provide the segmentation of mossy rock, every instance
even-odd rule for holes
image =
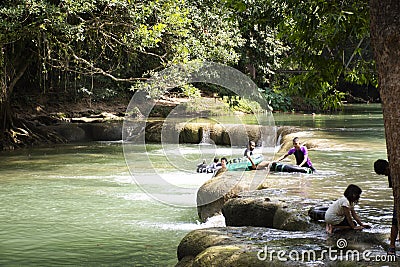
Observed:
[[[248,175],[242,176],[240,172],[228,171],[221,175],[214,177],[203,184],[199,189],[197,193],[197,209],[200,220],[204,222],[209,218],[215,215],[221,214],[221,210],[225,202],[232,198],[237,197],[239,193],[244,192],[248,192],[252,181],[253,177]]]
[[[247,247],[243,245],[223,245],[217,246],[210,247],[205,250],[194,258],[192,267],[210,267],[219,266],[242,267],[246,267],[250,266],[254,267],[277,266],[286,266],[282,263],[271,261],[263,261],[257,258],[257,251],[255,248]]]
[[[186,257],[191,256],[195,257],[196,256],[209,247],[225,244],[232,242],[232,238],[233,237],[221,234],[221,232],[217,230],[207,229],[202,229],[194,231],[187,234],[181,241],[178,247],[177,251],[178,261]]]
[[[308,218],[304,214],[300,212],[301,210],[295,207],[291,208],[285,203],[278,201],[272,201],[268,198],[252,197],[246,197],[242,198],[237,198],[231,199],[224,204],[222,211],[227,226],[246,226],[265,227],[284,230],[295,231],[305,230],[309,229],[310,225]]]

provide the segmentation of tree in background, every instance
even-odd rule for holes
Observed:
[[[335,109],[339,108],[344,95],[339,87],[343,81],[363,85],[376,84],[373,59],[370,46],[369,31],[369,10],[368,3],[362,0],[352,1],[345,0],[337,1],[322,1],[316,0],[308,1],[297,1],[287,0],[282,3],[288,6],[279,27],[281,38],[286,41],[291,48],[286,61],[288,69],[299,71],[289,77],[288,87],[293,93],[297,91],[300,96],[306,96],[317,97],[322,101],[324,109]]]
[[[15,1],[4,1],[0,11],[0,93],[0,147],[24,145],[51,138],[48,133],[42,133],[31,123],[16,119],[11,111],[10,102],[16,87],[27,87],[25,91],[41,88],[41,94],[46,94],[50,84],[56,82],[56,87],[63,87],[66,91],[71,90],[70,85],[79,83],[89,78],[90,83],[88,91],[92,92],[97,82],[103,77],[120,84],[139,82],[145,80],[156,72],[176,63],[180,63],[195,59],[221,61],[225,63],[237,62],[238,57],[233,48],[240,45],[240,38],[232,29],[231,22],[223,19],[223,12],[213,5],[204,12],[200,9],[206,7],[193,5],[190,1],[169,0],[139,1],[113,0],[90,1],[86,0],[66,1],[19,0]],[[216,20],[206,19],[212,15]]]
[[[321,100],[324,108],[332,110],[339,107],[343,96],[340,86],[343,81],[361,84],[375,84],[374,64],[369,43],[369,8],[365,1],[342,0],[338,1],[304,0],[226,0],[222,1],[164,0],[131,1],[127,0],[74,1],[64,0],[5,0],[0,8],[0,133],[1,147],[11,144],[24,144],[49,138],[49,133],[39,133],[31,123],[14,118],[10,105],[17,89],[24,94],[28,92],[45,95],[51,90],[62,89],[65,93],[81,90],[91,94],[102,93],[111,86],[117,87],[126,92],[130,88],[139,88],[131,84],[139,83],[173,64],[204,60],[218,62],[233,66],[250,75],[259,86],[269,93],[280,93]],[[187,95],[199,95],[199,90],[188,85],[182,92]],[[283,96],[281,102],[288,103]]]
[[[243,36],[246,40],[246,45],[241,48],[242,54],[241,60],[246,66],[250,62],[254,68],[251,73],[264,76],[257,81],[261,87],[263,82],[273,90],[296,96],[318,99],[325,110],[333,110],[339,108],[344,95],[339,86],[344,82],[363,85],[370,84],[376,86],[376,80],[371,50],[369,43],[369,10],[368,3],[362,0],[352,1],[347,0],[335,1],[307,0],[258,0],[254,1],[242,0],[224,0],[235,11],[234,16],[240,21],[239,26]]]
[[[400,211],[400,151],[397,146],[400,142],[400,110],[399,106],[400,96],[400,25],[399,17],[400,11],[400,2],[396,0],[370,0],[371,16],[371,34],[378,74],[379,88],[382,101],[384,123],[385,129],[387,151],[393,185],[393,189],[396,209]],[[400,213],[397,212],[398,221],[400,221]]]
[[[238,53],[240,53],[240,60],[238,64],[239,69],[250,76],[260,87],[271,86],[273,82],[275,71],[282,68],[282,60],[289,48],[278,38],[279,30],[278,25],[282,18],[284,6],[279,1],[267,0],[249,1],[251,0],[224,0],[226,6],[231,12],[231,20],[236,21],[241,35],[245,41],[243,46],[238,47]]]

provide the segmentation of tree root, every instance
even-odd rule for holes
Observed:
[[[50,144],[65,143],[66,140],[55,132],[46,129],[46,131],[41,129],[31,122],[21,119],[17,119],[19,120],[14,120],[10,128],[3,133],[3,137],[0,141],[0,150],[11,150],[45,144]]]

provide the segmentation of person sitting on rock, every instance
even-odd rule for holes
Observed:
[[[366,228],[370,228],[370,226],[362,223],[359,217],[354,210],[354,206],[358,203],[360,196],[362,192],[361,188],[354,184],[350,184],[346,189],[344,193],[344,197],[342,197],[337,200],[332,204],[329,207],[325,214],[326,230],[329,233],[333,233],[337,229],[349,229],[360,230]]]

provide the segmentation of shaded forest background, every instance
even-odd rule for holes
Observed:
[[[197,61],[210,61],[229,65],[247,74],[258,86],[259,90],[275,110],[286,111],[298,110],[319,111],[332,111],[340,109],[344,101],[353,102],[378,102],[379,96],[369,30],[369,5],[364,1],[331,1],[309,0],[305,1],[251,0],[198,1],[186,0],[135,1],[123,0],[77,1],[57,0],[19,0],[13,1],[4,1],[0,9],[0,88],[0,149],[20,147],[45,141],[60,141],[55,134],[41,131],[31,117],[43,124],[54,123],[67,113],[71,117],[79,108],[95,114],[97,108],[105,110],[110,107],[122,115],[133,93],[149,78],[155,74],[175,64]],[[225,98],[230,104],[237,104],[236,99],[228,89],[207,85],[190,85],[164,92],[163,99],[174,96],[192,98],[204,96]]]

